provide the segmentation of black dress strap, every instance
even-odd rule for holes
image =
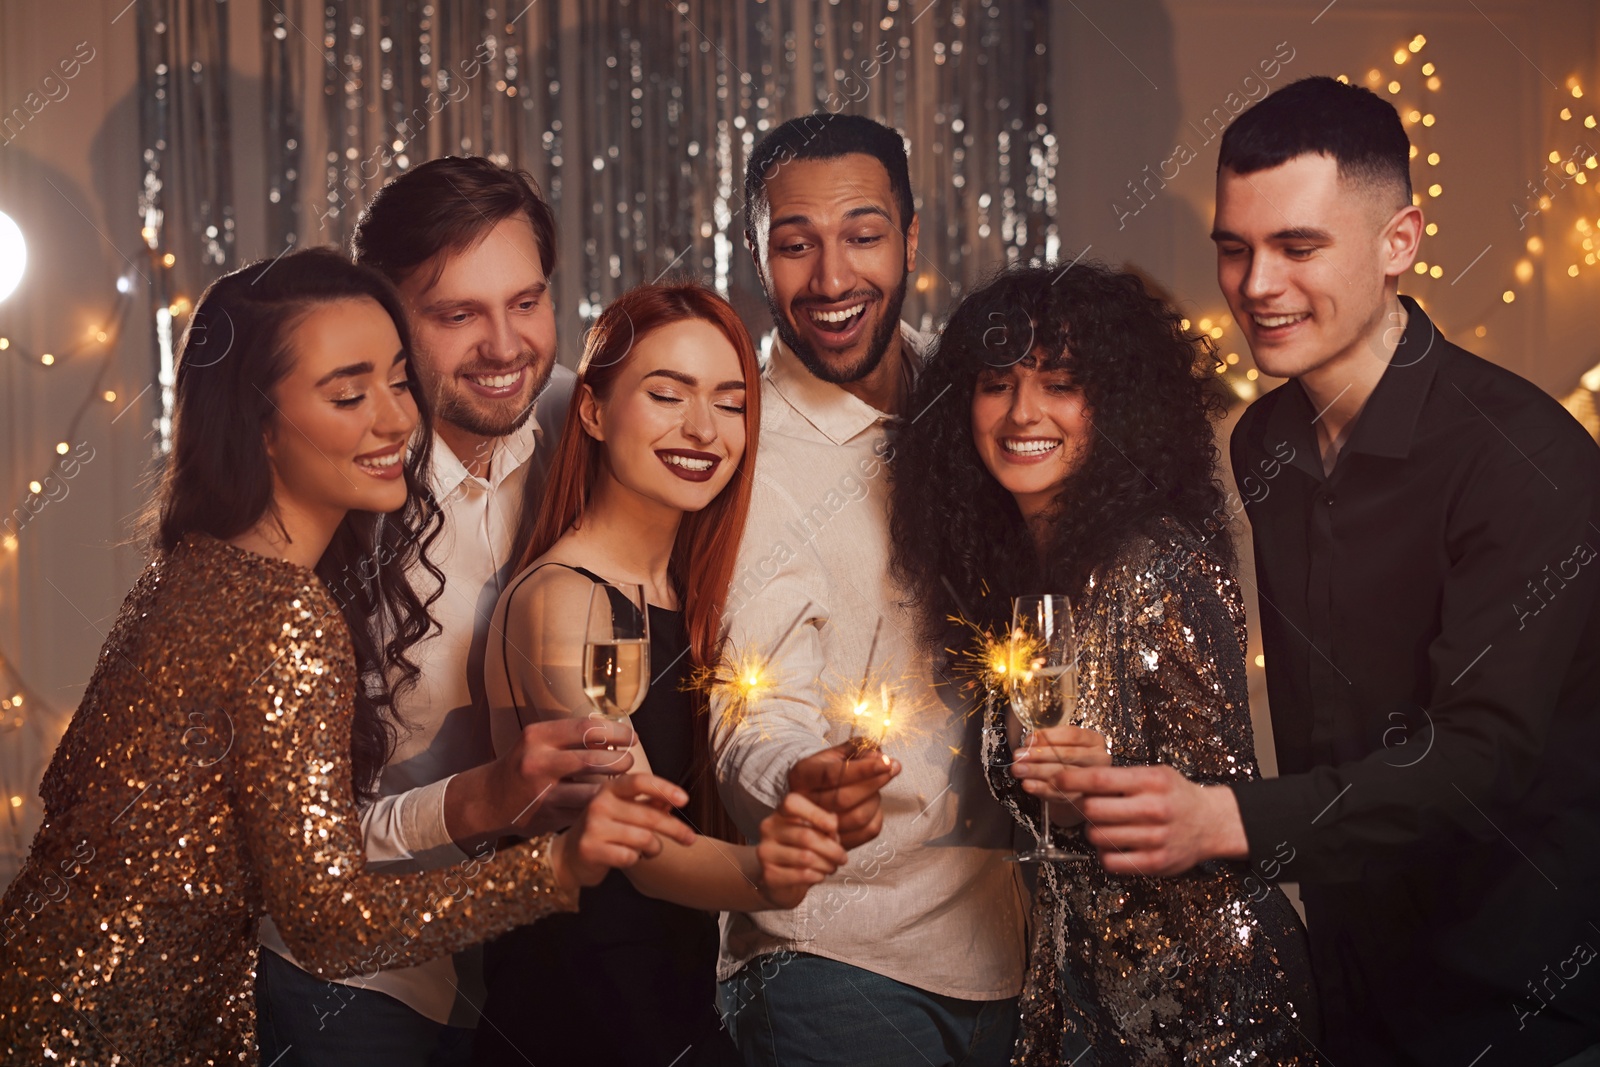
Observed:
[[[608,581],[588,569],[555,561],[547,561],[521,575],[511,589],[507,598],[508,616],[511,603],[522,583],[545,566],[554,565],[564,567],[584,576],[597,585],[606,585],[613,613],[629,615],[637,619],[640,610]],[[508,626],[502,625],[502,663],[513,708],[520,728],[529,725],[523,721],[514,683],[509,670],[509,649]]]

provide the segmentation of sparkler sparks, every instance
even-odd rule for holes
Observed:
[[[1039,637],[1020,628],[1011,629],[1004,637],[996,637],[976,624],[952,615],[951,621],[972,631],[976,639],[967,644],[959,654],[959,669],[973,679],[976,684],[990,691],[1004,691],[1017,679],[1025,678],[1043,656],[1044,646]]]
[[[686,687],[704,692],[709,700],[719,702],[723,708],[719,728],[732,732],[748,723],[751,709],[776,688],[778,680],[769,660],[753,652],[735,652],[714,667],[697,667],[691,673]]]

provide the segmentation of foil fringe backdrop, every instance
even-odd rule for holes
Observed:
[[[142,237],[159,267],[149,287],[158,351],[157,381],[161,387],[160,414],[156,423],[160,451],[169,450],[173,399],[174,305],[180,294],[195,294],[236,263],[229,87],[229,6],[225,0],[149,0],[138,5],[139,116],[143,167],[138,205]]]
[[[743,168],[759,136],[786,119],[818,110],[867,114],[900,130],[908,139],[912,181],[922,219],[919,268],[907,296],[906,317],[924,327],[934,327],[962,293],[1000,264],[1058,257],[1055,187],[1057,141],[1050,128],[1047,0],[795,0],[791,3],[525,0],[262,0],[266,155],[270,255],[291,244],[346,244],[361,209],[385,180],[426,159],[449,153],[479,153],[530,172],[557,213],[562,264],[554,280],[563,336],[571,338],[623,289],[670,272],[700,277],[731,297],[753,327],[765,325],[765,305],[743,244]],[[174,143],[190,149],[188,129]]]

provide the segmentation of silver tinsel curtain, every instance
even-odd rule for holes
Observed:
[[[766,315],[743,245],[743,164],[761,134],[786,119],[818,110],[867,114],[900,130],[907,139],[921,228],[921,262],[907,300],[906,317],[931,327],[973,282],[1002,263],[1056,257],[1055,147],[1048,106],[1048,0],[815,0],[671,3],[652,0],[386,0],[260,0],[263,146],[268,198],[263,256],[297,245],[345,243],[361,209],[383,182],[417,163],[446,153],[480,153],[531,172],[556,210],[562,262],[554,283],[565,337],[619,292],[668,271],[696,275],[728,294],[756,326]],[[211,0],[163,0],[145,7],[170,24],[165,34],[147,33],[146,65],[170,81],[145,134],[165,141],[147,163],[169,218],[195,219],[190,254],[219,269],[231,262],[231,215],[225,173],[206,171],[228,152],[225,94],[219,129],[180,119],[170,79],[192,70],[183,47],[201,47],[204,35],[171,33],[170,23],[207,10],[225,41],[226,4]],[[162,177],[184,160],[218,181],[181,186]],[[257,137],[255,122],[246,122],[232,136]]]

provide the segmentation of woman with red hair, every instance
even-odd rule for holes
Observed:
[[[730,305],[703,286],[645,285],[626,292],[604,311],[589,334],[569,412],[537,516],[517,558],[519,572],[499,600],[486,661],[486,688],[498,748],[536,719],[592,714],[579,669],[592,596],[600,582],[638,584],[648,607],[652,677],[644,701],[633,715],[635,766],[683,787],[691,799],[682,814],[700,833],[689,847],[666,841],[658,855],[613,875],[583,897],[578,914],[513,931],[485,948],[488,994],[474,1049],[478,1063],[515,1063],[514,1050],[562,1063],[707,1065],[740,1062],[715,1013],[716,912],[790,908],[845,860],[833,816],[793,793],[765,823],[758,847],[734,845],[709,770],[710,731],[703,698],[684,685],[692,671],[719,663],[722,614],[750,498],[759,420],[759,370],[750,337]]]

